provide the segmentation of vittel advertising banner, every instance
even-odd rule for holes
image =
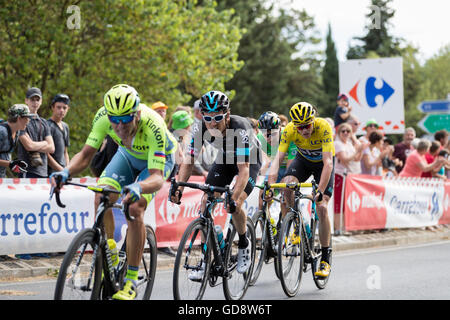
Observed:
[[[345,224],[346,230],[357,230],[420,227],[449,223],[450,217],[449,199],[450,195],[450,183],[439,179],[421,178],[396,178],[384,179],[378,176],[358,175],[349,174],[347,178],[345,189]]]
[[[352,107],[351,112],[364,124],[370,119],[375,119],[386,134],[400,133],[404,133],[404,105],[403,84],[402,57],[396,57],[394,58],[366,59],[354,59],[339,63],[339,80],[340,92],[346,94],[349,98],[349,103]],[[357,134],[364,134],[363,126],[365,125],[361,125]]]

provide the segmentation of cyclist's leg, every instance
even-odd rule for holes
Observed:
[[[126,156],[126,151],[119,147],[116,153],[111,160],[102,173],[97,183],[100,186],[107,186],[115,189],[119,191],[121,190],[122,186],[132,183],[135,178],[135,174]],[[115,228],[114,219],[111,208],[109,209],[104,218],[105,231],[108,239],[113,239]],[[101,196],[100,194],[96,194],[95,199],[95,212],[99,204]],[[119,196],[114,194],[110,194],[110,202],[116,202]]]
[[[298,152],[295,158],[287,169],[284,176],[280,182],[287,183],[294,183],[303,182],[307,180],[311,174],[311,171],[306,167],[306,162]],[[281,207],[282,217],[284,218],[287,212],[288,208],[294,206],[294,191],[286,189],[283,192],[283,198],[281,203]]]
[[[331,197],[333,193],[334,179],[334,160],[333,162],[333,169],[331,175],[324,193],[323,200],[321,203],[317,204],[317,212],[319,219],[319,238],[321,245],[323,249],[323,255],[325,259],[321,259],[328,262],[328,249],[330,244],[331,236],[331,223],[328,214],[328,204]],[[323,163],[321,162],[316,165],[314,172],[314,179],[319,182],[322,171],[323,167]]]
[[[134,217],[134,220],[128,222],[127,247],[127,258],[130,266],[139,266],[142,256],[145,244],[146,234],[145,230],[144,215],[146,207],[152,200],[156,192],[149,194],[143,194],[140,200],[133,203],[129,206],[129,210],[130,216]],[[147,161],[135,159],[131,161],[133,166],[142,169],[137,178],[136,181],[142,181],[151,176],[147,168]],[[174,156],[172,155],[166,155],[166,160],[163,174],[165,180],[169,177],[174,167]]]

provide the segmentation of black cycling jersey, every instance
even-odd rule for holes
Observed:
[[[251,125],[247,119],[236,115],[230,115],[230,122],[223,138],[219,133],[214,136],[208,131],[204,122],[202,120],[201,129],[199,122],[193,125],[191,142],[188,151],[193,157],[198,157],[205,141],[211,143],[219,152],[209,173],[206,179],[206,183],[211,185],[223,187],[230,184],[239,171],[237,165],[240,163],[250,163],[249,171],[250,170],[248,182],[244,191],[248,196],[253,189],[261,166],[261,150],[260,143],[255,134]]]
[[[210,143],[220,151],[215,161],[216,164],[234,164],[247,162],[254,164],[260,162],[260,143],[255,134],[249,122],[246,118],[235,115],[230,115],[230,122],[223,136],[217,129],[217,134],[209,132],[204,122],[201,123],[201,129],[199,123],[194,123],[192,130],[192,137],[188,152],[196,158],[199,154],[205,141]]]

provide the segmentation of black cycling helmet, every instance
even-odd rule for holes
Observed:
[[[209,91],[201,97],[200,102],[200,108],[202,112],[206,113],[223,111],[225,112],[229,110],[230,106],[230,102],[228,98],[223,92],[219,91]]]
[[[277,114],[271,111],[266,111],[268,112],[265,112],[259,117],[258,122],[258,128],[261,129],[271,130],[274,129],[278,129],[280,126],[281,121]]]

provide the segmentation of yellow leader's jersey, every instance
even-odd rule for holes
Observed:
[[[335,155],[335,151],[333,139],[333,132],[329,123],[324,118],[315,118],[313,131],[311,136],[309,139],[305,139],[297,130],[292,121],[288,124],[284,130],[282,135],[279,147],[279,152],[288,152],[289,145],[292,141],[296,145],[299,153],[307,160],[313,162],[318,162],[322,161],[322,152],[332,152],[333,157]]]

